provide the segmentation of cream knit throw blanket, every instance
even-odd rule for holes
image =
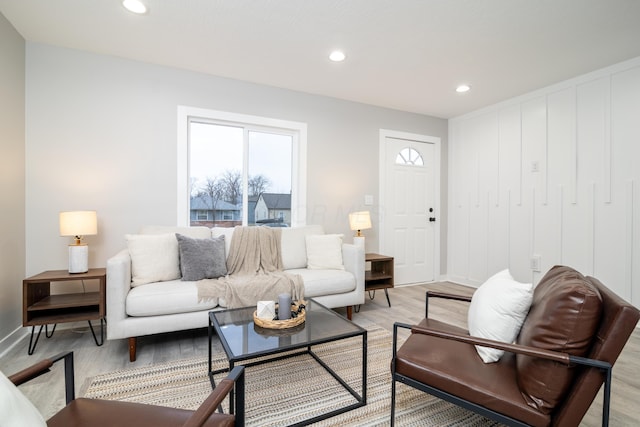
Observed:
[[[304,287],[302,279],[299,275],[289,274],[283,271],[281,252],[281,230],[276,228],[257,226],[251,227],[239,227],[234,228],[227,264],[228,276],[215,279],[205,279],[197,282],[198,294],[200,300],[218,297],[224,298],[227,308],[234,308],[256,306],[258,301],[267,300],[277,301],[279,293],[289,293],[294,301],[304,299]]]

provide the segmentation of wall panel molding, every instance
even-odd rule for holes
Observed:
[[[611,203],[612,183],[612,122],[611,124],[612,110],[611,94],[612,86],[612,80],[611,76],[608,76],[605,94],[604,107],[604,125],[605,129],[604,134],[604,151],[602,160],[603,162],[603,197],[605,203]]]
[[[450,241],[449,255],[460,261],[453,276],[463,273],[469,282],[479,280],[485,262],[489,271],[505,264],[517,278],[540,280],[546,269],[555,264],[571,265],[587,275],[596,275],[604,283],[613,283],[622,297],[640,306],[640,279],[636,273],[640,268],[640,200],[637,194],[640,170],[636,165],[640,154],[640,57],[633,61],[574,79],[450,120],[459,131],[450,138],[450,167],[453,200],[460,201],[460,210],[448,225],[452,233],[461,232],[465,235]],[[541,255],[541,273],[536,275],[530,268],[531,255]],[[532,161],[539,161],[538,173],[532,171]],[[487,259],[480,258],[485,247]],[[492,191],[497,181],[495,199]],[[496,163],[500,169],[490,170]]]
[[[578,168],[577,130],[578,128],[578,106],[577,85],[574,85],[572,89],[574,104],[572,121],[573,125],[571,131],[571,151],[570,174],[571,183],[570,192],[570,200],[572,204],[577,204]]]
[[[558,197],[556,209],[557,220],[556,239],[556,243],[558,250],[559,257],[558,264],[563,264],[563,246],[564,242],[563,238],[564,228],[564,188],[561,184],[558,187]]]
[[[625,275],[625,288],[633,302],[636,298],[636,292],[640,297],[640,291],[634,292],[633,282],[634,278],[634,235],[635,231],[634,222],[634,180],[626,181],[625,196],[626,194],[626,224],[625,261],[624,265]]]

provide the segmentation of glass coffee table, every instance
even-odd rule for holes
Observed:
[[[254,324],[253,315],[256,307],[250,307],[209,312],[209,360],[208,371],[213,386],[215,386],[213,375],[229,371],[237,364],[247,367],[306,354],[311,356],[355,398],[355,403],[292,425],[301,426],[311,424],[357,408],[366,405],[367,341],[367,331],[340,315],[309,298],[306,303],[306,322],[292,328],[279,330],[262,328]],[[313,350],[313,346],[332,342],[361,336],[362,351],[361,395],[356,391],[317,355]],[[229,368],[212,370],[212,340],[214,333],[218,335],[229,362]],[[230,397],[230,408],[233,408],[233,392]]]

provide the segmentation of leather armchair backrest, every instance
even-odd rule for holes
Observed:
[[[586,278],[599,290],[603,304],[603,311],[598,331],[587,357],[608,362],[613,365],[617,359],[640,318],[640,311],[607,288],[599,281],[591,276]],[[563,401],[556,409],[553,415],[553,425],[563,426],[578,425],[598,392],[604,380],[603,374],[595,369],[582,369],[576,377],[572,387]]]
[[[533,301],[517,340],[518,344],[565,353],[574,356],[585,357],[589,351],[599,326],[603,307],[601,295],[597,288],[581,274],[572,268],[563,266],[554,266],[544,277],[534,290]],[[550,360],[517,354],[516,358],[518,385],[527,404],[546,414],[550,413],[565,397],[575,378],[577,367],[568,367]]]

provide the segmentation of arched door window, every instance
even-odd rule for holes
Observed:
[[[409,147],[407,147],[400,150],[396,157],[395,163],[401,165],[420,166],[424,166],[424,162],[422,157],[418,151]]]

